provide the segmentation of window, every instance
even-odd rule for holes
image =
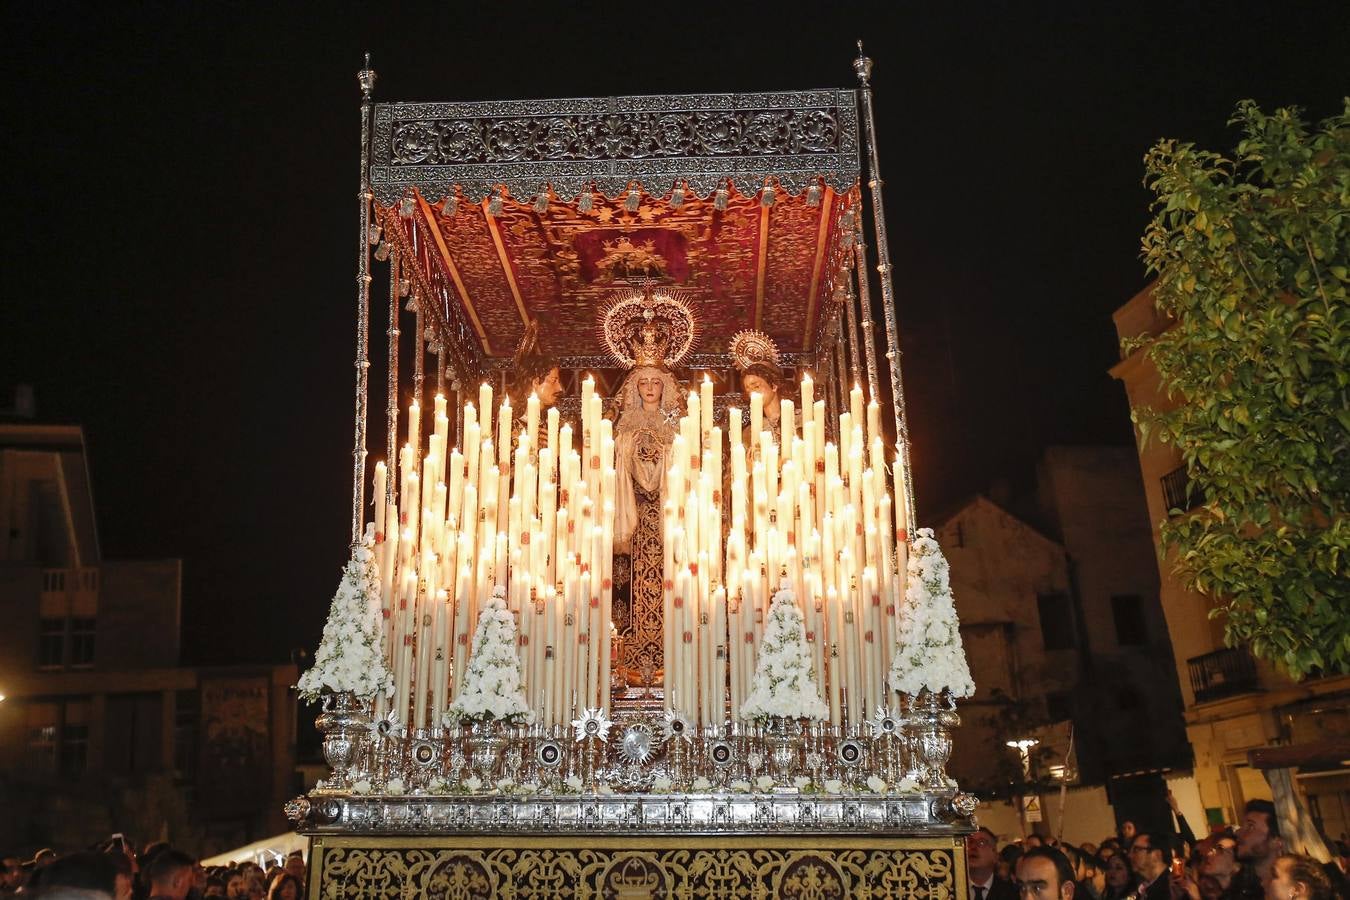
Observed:
[[[1183,513],[1199,505],[1203,501],[1189,477],[1186,466],[1182,465],[1161,477],[1164,501],[1169,517],[1174,510]]]
[[[40,620],[39,631],[38,664],[39,668],[61,668],[65,663],[64,653],[65,649],[66,622],[65,618],[49,618],[45,617]]]
[[[1147,643],[1147,630],[1140,595],[1113,595],[1111,601],[1117,641],[1121,646],[1139,646]]]
[[[27,761],[31,770],[41,773],[54,773],[56,768],[56,753],[59,711],[57,705],[52,703],[32,703],[26,707]]]
[[[1048,718],[1052,722],[1061,722],[1073,719],[1073,704],[1071,694],[1067,691],[1056,691],[1048,693],[1045,697]]]
[[[96,622],[95,618],[71,618],[70,623],[70,654],[69,663],[70,667],[87,668],[92,667],[94,660]]]
[[[90,707],[88,701],[71,701],[66,703],[60,737],[60,773],[64,776],[76,776],[84,774],[87,768],[89,730],[88,725]]]
[[[1073,626],[1073,618],[1068,596],[1060,592],[1039,595],[1037,599],[1039,618],[1044,646],[1046,650],[1058,650],[1073,649],[1075,645]]]

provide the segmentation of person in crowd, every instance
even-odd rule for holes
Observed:
[[[1137,884],[1137,880],[1126,855],[1117,853],[1105,860],[1104,867],[1105,890],[1102,895],[1102,900],[1123,900],[1132,894]]]
[[[1006,844],[999,854],[999,859],[996,869],[998,877],[1011,882],[1015,877],[1016,864],[1023,851],[1021,847],[1015,843]]]
[[[205,887],[202,893],[202,898],[214,898],[214,900],[225,900],[226,896],[226,889],[224,880],[218,876],[208,874]]]
[[[293,850],[287,857],[284,867],[284,871],[296,880],[300,888],[301,895],[303,896],[307,880],[307,870],[302,850]]]
[[[102,851],[113,866],[116,872],[113,894],[114,900],[132,900],[134,894],[135,878],[134,860],[120,847],[112,847]]]
[[[1137,831],[1130,845],[1129,858],[1138,879],[1138,897],[1142,900],[1171,900],[1172,894],[1169,873],[1171,858],[1170,844],[1165,835]]]
[[[248,900],[247,884],[242,870],[229,871],[225,879],[225,895],[228,900]]]
[[[1195,846],[1197,842],[1196,836],[1181,810],[1179,804],[1170,788],[1166,793],[1166,800],[1174,818],[1178,835],[1186,852],[1189,853]]]
[[[1104,871],[1101,862],[1093,855],[1067,844],[1061,844],[1060,849],[1065,854],[1074,870],[1077,897],[1097,900],[1101,897],[1105,887]]]
[[[1226,900],[1255,900],[1263,896],[1263,890],[1252,869],[1240,863],[1236,856],[1237,839],[1228,834],[1219,834],[1199,842],[1197,846],[1199,884],[1202,897],[1209,895]]]
[[[301,900],[302,886],[296,878],[282,870],[273,880],[267,895],[267,900]]]
[[[51,862],[47,864],[37,873],[32,886],[43,893],[56,888],[67,888],[101,893],[111,898],[115,889],[117,870],[113,862],[104,854],[94,851],[87,851],[58,857],[53,853]]]
[[[1235,833],[1237,839],[1236,858],[1246,866],[1250,866],[1263,888],[1269,883],[1274,860],[1280,856],[1284,848],[1274,805],[1271,801],[1258,799],[1246,802],[1242,823]]]
[[[22,861],[16,857],[5,857],[0,865],[0,896],[7,896],[17,892],[26,880]]]
[[[1075,886],[1072,868],[1064,854],[1055,848],[1039,846],[1027,850],[1017,862],[1017,873],[1019,897],[1029,897],[1033,900],[1074,900]]]
[[[1128,819],[1121,821],[1118,831],[1118,839],[1122,848],[1127,848],[1131,845],[1133,840],[1137,833],[1137,827],[1133,821]]]
[[[1271,867],[1271,875],[1266,885],[1265,897],[1269,900],[1334,900],[1336,894],[1322,864],[1313,858],[1301,854],[1287,853],[1276,858]]]
[[[1009,880],[999,877],[997,873],[999,857],[996,851],[997,843],[994,833],[988,827],[982,826],[966,837],[966,854],[970,900],[1017,900],[1017,890]]]
[[[193,888],[195,880],[195,873],[198,868],[193,858],[181,852],[166,847],[155,852],[143,869],[144,878],[149,888],[149,900],[186,900]]]
[[[1103,840],[1097,852],[1100,857],[1103,861],[1108,861],[1113,856],[1121,854],[1120,844],[1118,838],[1111,836]]]

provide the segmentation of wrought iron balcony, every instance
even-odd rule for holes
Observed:
[[[1160,479],[1167,511],[1170,516],[1173,510],[1179,510],[1183,513],[1199,505],[1202,499],[1188,476],[1187,469],[1184,464],[1164,475]]]
[[[1246,650],[1237,648],[1228,648],[1189,659],[1188,664],[1191,686],[1197,703],[1207,702],[1257,690],[1259,686],[1254,662]]]

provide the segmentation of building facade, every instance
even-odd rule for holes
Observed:
[[[0,847],[14,850],[43,845],[75,850],[119,830],[142,841],[168,835],[181,846],[202,850],[234,845],[285,830],[280,804],[295,793],[295,666],[203,668],[180,667],[181,560],[107,560],[101,555],[83,433],[79,427],[0,421],[0,695],[0,808]]]
[[[1195,752],[1194,778],[1209,822],[1236,822],[1247,799],[1270,799],[1271,791],[1260,771],[1251,765],[1249,753],[1273,745],[1307,746],[1350,739],[1350,677],[1312,678],[1296,684],[1265,662],[1254,660],[1244,647],[1225,647],[1222,621],[1210,618],[1211,602],[1187,588],[1173,575],[1173,562],[1162,554],[1158,527],[1171,515],[1184,515],[1199,502],[1189,484],[1180,453],[1173,445],[1152,441],[1138,443],[1137,454],[1152,531],[1164,614],[1174,653],[1173,663],[1182,689],[1187,733]],[[1336,760],[1304,767],[1296,777],[1312,819],[1326,838],[1339,839],[1350,830],[1350,769]],[[1165,408],[1168,401],[1160,387],[1158,374],[1142,347],[1123,357],[1109,372],[1124,385],[1131,408]],[[1113,314],[1117,334],[1122,340],[1161,332],[1170,326],[1155,309],[1150,289],[1144,289]]]

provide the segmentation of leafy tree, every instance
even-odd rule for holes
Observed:
[[[1313,127],[1292,107],[1266,114],[1251,101],[1240,102],[1231,121],[1242,133],[1232,158],[1167,139],[1146,155],[1146,185],[1155,193],[1154,218],[1143,236],[1143,258],[1155,278],[1154,301],[1171,323],[1164,332],[1127,342],[1126,351],[1145,344],[1168,401],[1162,408],[1137,410],[1134,418],[1145,441],[1151,436],[1179,447],[1201,505],[1186,515],[1175,509],[1162,526],[1162,538],[1187,586],[1213,599],[1212,617],[1224,617],[1227,644],[1247,643],[1255,655],[1272,661],[1298,679],[1314,670],[1350,672],[1350,527],[1346,520],[1350,464],[1350,305],[1346,304],[1350,262],[1350,97],[1340,113]]]

